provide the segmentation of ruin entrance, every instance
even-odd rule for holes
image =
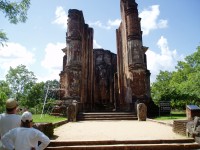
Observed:
[[[94,33],[93,29],[86,24],[84,20],[83,12],[76,9],[70,9],[68,12],[68,27],[66,35],[66,47],[62,49],[65,54],[63,58],[63,69],[60,74],[60,83],[62,91],[62,95],[61,99],[65,101],[71,101],[76,100],[79,104],[79,111],[85,112],[108,111],[135,111],[135,105],[138,103],[144,103],[148,106],[151,100],[150,91],[150,72],[147,68],[146,52],[148,48],[142,45],[142,34],[140,22],[138,15],[137,3],[133,0],[121,0],[120,3],[122,21],[119,27],[116,31],[117,51],[117,55],[108,50],[100,49],[93,49],[93,37]]]
[[[93,110],[96,111],[111,111],[115,110],[114,91],[114,81],[113,79],[114,75],[117,71],[117,55],[107,50],[101,49],[94,49],[94,57],[93,55],[94,61],[94,102],[94,106]]]

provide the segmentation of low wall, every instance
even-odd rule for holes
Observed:
[[[174,120],[173,125],[173,131],[178,134],[186,136],[186,124],[190,121],[188,120]]]
[[[39,130],[44,133],[44,134],[50,138],[53,137],[54,132],[54,128],[52,123],[36,123],[32,126],[35,128]]]
[[[52,138],[54,134],[54,128],[55,128],[67,123],[68,121],[69,120],[65,120],[63,121],[62,121],[54,123],[35,123],[33,126],[33,128],[35,128],[39,130],[49,137],[50,138]]]
[[[68,123],[68,120],[63,120],[65,121],[61,121],[59,122],[53,123],[54,128],[58,127],[64,124]]]

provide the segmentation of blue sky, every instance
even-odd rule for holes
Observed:
[[[1,11],[0,14],[0,29],[7,33],[9,40],[6,46],[0,48],[0,80],[5,80],[5,76],[10,66],[15,67],[21,64],[25,65],[29,70],[34,72],[39,81],[43,81],[56,79],[59,80],[59,74],[62,68],[62,59],[64,55],[61,49],[65,47],[66,45],[65,41],[67,28],[67,15],[69,9],[78,9],[83,11],[85,22],[94,28],[94,48],[103,48],[116,53],[116,38],[115,31],[118,27],[121,20],[120,11],[120,0],[50,0],[32,0],[30,8],[28,12],[28,20],[24,23],[20,23],[16,25],[10,24]],[[184,57],[193,53],[196,51],[197,46],[200,46],[200,19],[198,14],[200,14],[200,0],[135,0],[138,4],[139,16],[142,18],[141,23],[143,34],[143,45],[149,47],[147,54],[148,68],[151,73],[151,82],[155,82],[156,76],[160,70],[165,70],[172,71],[179,60],[183,60]]]

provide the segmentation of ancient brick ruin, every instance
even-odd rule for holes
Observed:
[[[122,21],[119,27],[116,31],[117,45],[117,55],[107,50],[101,49],[93,49],[93,37],[94,31],[85,23],[82,11],[74,9],[70,9],[68,13],[68,27],[66,35],[66,47],[62,49],[65,54],[63,58],[63,69],[60,74],[60,81],[62,92],[63,90],[61,99],[67,102],[75,100],[79,103],[79,111],[85,112],[106,111],[135,111],[135,104],[142,102],[148,105],[150,101],[150,71],[147,69],[146,52],[148,48],[142,45],[142,33],[140,23],[140,19],[138,16],[138,12],[137,5],[134,0],[121,0],[120,4],[121,8],[121,15]]]
[[[121,0],[120,4],[122,21],[119,27],[116,32],[117,36],[117,42],[118,70],[119,91],[119,95],[120,105],[126,110],[132,109],[133,103],[137,103],[141,102],[148,103],[150,96],[150,72],[147,68],[146,54],[145,53],[148,48],[143,46],[142,41],[142,34],[140,22],[141,19],[138,16],[137,5],[134,0]]]
[[[62,91],[62,95],[61,99],[64,100],[69,101],[76,100],[82,104],[83,109],[85,109],[85,107],[89,107],[91,105],[92,93],[92,88],[94,81],[93,74],[94,70],[93,61],[93,29],[91,28],[86,24],[85,23],[82,11],[81,11],[74,9],[70,9],[68,13],[68,29],[66,35],[66,48],[62,49],[65,54],[63,60],[63,70],[60,74],[60,78],[61,88],[64,93]]]

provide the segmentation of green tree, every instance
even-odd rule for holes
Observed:
[[[47,82],[46,80],[45,86],[45,90],[46,92],[48,87],[49,87],[48,92],[48,98],[50,99],[54,99],[54,100],[58,99],[56,100],[60,99],[59,95],[59,91],[60,85],[59,81],[55,80],[48,80]]]
[[[32,86],[35,84],[37,79],[36,78],[33,72],[32,72],[25,68],[27,67],[23,65],[20,65],[15,68],[10,67],[10,71],[9,69],[7,76],[6,74],[6,80],[9,84],[10,87],[12,91],[13,97],[15,97],[17,100],[22,99],[26,99],[27,96],[30,91]]]
[[[184,67],[183,70],[184,71],[187,73],[187,80],[186,80],[183,82],[182,83],[185,90],[182,90],[188,95],[188,99],[194,103],[198,103],[200,98],[200,66],[200,45],[198,48],[197,46],[197,51],[191,55],[187,56],[185,59],[186,62],[188,66]]]
[[[152,98],[157,105],[158,105],[160,101],[169,101],[171,96],[171,90],[169,86],[172,75],[172,73],[167,71],[160,71],[160,72],[156,79],[156,82],[153,83],[151,88]]]
[[[173,82],[177,84],[177,88],[180,92],[180,99],[194,103],[196,103],[200,98],[200,78],[199,80],[200,74],[200,47],[197,47],[197,51],[194,53],[190,55],[185,58],[185,61],[182,61],[178,62],[176,76],[173,77]],[[179,76],[179,80],[177,76],[177,74]]]
[[[43,82],[38,83],[34,84],[29,92],[27,97],[27,101],[23,101],[26,103],[22,104],[22,105],[28,108],[30,108],[34,109],[34,112],[37,113],[41,113],[43,103],[45,96],[45,89],[44,91],[45,83]]]
[[[28,101],[29,99],[28,104],[28,106],[33,107],[38,104],[42,102],[43,102],[45,96],[44,85],[45,85],[44,82],[42,82],[34,84],[28,94]]]
[[[45,97],[43,103],[43,113],[50,113],[55,105],[55,100],[58,100],[60,98],[59,95],[59,88],[60,86],[59,81],[55,80],[49,80],[45,82],[44,91],[45,89]]]
[[[57,100],[59,96],[58,97],[59,89],[59,82],[56,80],[49,80],[45,82],[46,83],[42,82],[34,84],[28,94],[27,100],[26,101],[22,101],[24,102],[22,105],[29,108],[30,109],[31,107],[32,112],[37,113],[42,113],[43,105],[44,107],[44,112],[51,112],[52,109],[55,104],[55,100]]]
[[[185,109],[186,104],[193,104],[200,105],[200,46],[197,46],[197,51],[190,55],[186,57],[184,61],[179,61],[176,67],[176,71],[173,72],[161,71],[157,78],[156,82],[153,83],[151,88],[152,92],[152,96],[153,100],[157,103],[162,100],[166,99],[171,100],[172,107],[174,108],[181,109]]]
[[[6,35],[7,34],[2,31],[4,30],[0,30],[0,43],[3,47],[5,45],[3,43],[7,41],[8,39]]]
[[[8,83],[2,80],[0,80],[0,113],[4,111],[5,109],[5,101],[10,97],[11,91],[9,87]]]
[[[6,0],[0,0],[0,11],[2,11],[5,15],[6,18],[8,18],[9,22],[13,24],[16,24],[20,22],[25,22],[27,19],[27,12],[29,8],[30,4],[30,0],[21,0],[20,2],[18,1],[15,2]],[[4,41],[5,43],[8,39],[6,35],[7,34],[2,31],[4,30],[0,30],[0,43],[2,46]]]

